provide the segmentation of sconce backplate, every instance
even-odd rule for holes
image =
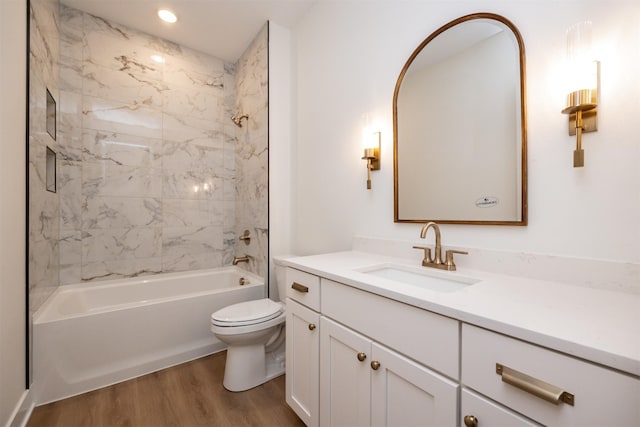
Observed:
[[[583,123],[583,133],[597,131],[597,108],[590,109],[592,110],[583,111],[582,115]],[[576,113],[569,114],[568,127],[568,133],[572,136],[576,135]]]
[[[379,170],[380,168],[380,148],[374,148],[374,154],[375,158],[371,159],[371,170]]]
[[[381,140],[381,132],[374,132],[376,144],[377,146],[373,147],[373,159],[371,159],[371,165],[370,170],[379,170],[380,168],[380,162]]]

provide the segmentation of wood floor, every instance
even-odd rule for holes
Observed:
[[[305,426],[285,402],[285,377],[281,376],[247,392],[233,393],[225,390],[222,385],[226,352],[221,352],[213,355],[98,390],[35,408],[26,427],[99,427],[106,426],[151,427],[174,426],[186,427],[197,426],[263,426],[268,427]]]

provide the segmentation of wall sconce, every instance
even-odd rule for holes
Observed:
[[[371,189],[371,171],[380,169],[380,158],[381,136],[381,132],[372,130],[372,126],[366,124],[363,130],[363,140],[364,156],[361,158],[367,161],[366,168],[367,166],[367,189]],[[364,122],[368,121],[366,117]]]
[[[591,45],[591,21],[585,21],[574,25],[567,30],[567,104],[561,113],[569,115],[569,135],[576,135],[576,148],[574,152],[574,167],[584,167],[584,152],[582,146],[582,133],[597,131],[597,107],[599,99],[599,82],[600,78],[599,71],[599,62],[594,60]]]

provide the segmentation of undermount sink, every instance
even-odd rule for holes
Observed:
[[[403,266],[391,264],[383,264],[358,270],[363,273],[423,288],[441,292],[451,292],[463,289],[468,286],[479,282],[481,280],[475,278],[460,276],[456,273],[444,273],[435,270],[431,271],[426,268],[413,268],[409,266]],[[456,277],[445,277],[454,274]]]

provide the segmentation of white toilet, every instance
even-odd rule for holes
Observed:
[[[223,385],[228,390],[236,392],[250,389],[283,374],[285,369],[285,304],[286,290],[284,274],[285,268],[282,264],[282,259],[274,259],[276,281],[280,298],[284,302],[276,302],[267,298],[239,303],[222,308],[211,315],[211,329],[218,339],[227,345],[227,353]]]

